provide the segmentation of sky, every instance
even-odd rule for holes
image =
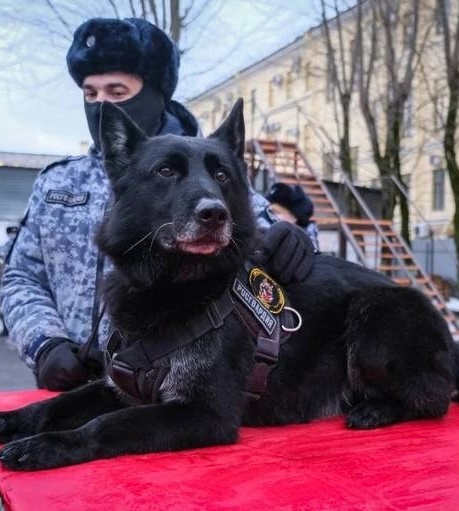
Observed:
[[[72,8],[78,1],[54,0],[55,5],[63,4],[62,10],[51,11],[48,0],[2,0],[0,7],[0,151],[63,155],[70,154],[81,154],[81,142],[90,140],[84,115],[82,93],[69,76],[66,68],[65,57],[73,32],[80,23],[93,16],[114,16],[105,0],[92,3],[88,0],[82,1],[80,10]],[[184,101],[229,77],[239,69],[246,67],[291,42],[318,21],[317,0],[291,0],[287,3],[281,0],[211,0],[210,5],[184,35],[180,45],[185,51],[181,62],[179,85],[173,98]],[[122,17],[126,14],[121,10],[128,0],[117,0],[116,4]],[[65,24],[57,19],[66,13]]]

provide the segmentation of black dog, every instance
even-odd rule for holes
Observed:
[[[244,131],[241,100],[222,126],[207,139],[166,136],[148,140],[116,106],[104,104],[102,115],[106,167],[114,189],[114,200],[97,238],[102,249],[113,259],[116,268],[106,284],[105,299],[116,330],[108,345],[107,378],[49,400],[0,415],[0,436],[7,444],[0,453],[1,461],[9,468],[27,470],[49,468],[126,454],[191,448],[236,442],[240,425],[284,424],[344,413],[349,427],[371,428],[423,417],[439,417],[446,414],[455,385],[454,345],[447,326],[428,300],[414,289],[397,287],[383,276],[337,258],[316,255],[307,280],[283,290],[261,270],[247,263],[257,244],[244,162]]]

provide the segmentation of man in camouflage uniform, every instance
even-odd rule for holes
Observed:
[[[178,80],[179,50],[166,34],[145,20],[132,18],[123,20],[94,18],[84,23],[76,31],[67,58],[69,73],[84,93],[84,106],[90,132],[94,143],[86,156],[70,157],[49,166],[42,171],[36,181],[29,203],[27,213],[11,253],[4,273],[1,294],[1,308],[11,337],[25,363],[35,371],[38,386],[54,390],[66,390],[82,384],[101,372],[101,353],[97,348],[105,345],[110,328],[108,318],[101,313],[100,283],[110,267],[94,243],[94,236],[110,198],[110,189],[103,165],[99,142],[100,105],[103,100],[117,102],[149,136],[170,133],[196,137],[198,128],[195,118],[180,104],[171,99]],[[269,270],[269,257],[280,244],[279,257],[271,266],[285,275],[288,280],[301,278],[297,261],[305,255],[297,234],[279,225],[265,246]],[[254,213],[262,212],[268,203],[264,198],[253,193]],[[82,349],[91,336],[91,350]]]

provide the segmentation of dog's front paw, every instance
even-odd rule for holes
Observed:
[[[376,400],[374,401],[363,401],[359,403],[350,410],[346,417],[346,423],[348,427],[358,429],[369,429],[389,425],[401,420],[401,415],[395,404]]]
[[[0,443],[4,443],[9,442],[19,436],[19,430],[18,423],[19,425],[18,417],[16,412],[0,412]]]
[[[61,433],[52,432],[54,433],[42,433],[37,435],[24,438],[9,443],[0,450],[0,461],[8,468],[14,470],[38,470],[52,468],[77,463],[84,460],[81,457],[81,450],[70,437],[67,438]]]

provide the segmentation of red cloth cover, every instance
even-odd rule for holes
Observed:
[[[440,420],[423,420],[370,431],[347,430],[341,418],[322,420],[307,424],[282,427],[242,428],[239,444],[170,453],[128,456],[39,472],[11,472],[0,466],[0,490],[6,511],[113,511],[239,510],[262,511],[270,510],[345,511],[457,511],[459,507],[459,405],[452,404],[448,415]],[[52,395],[44,391],[0,392],[0,410],[11,409]]]

